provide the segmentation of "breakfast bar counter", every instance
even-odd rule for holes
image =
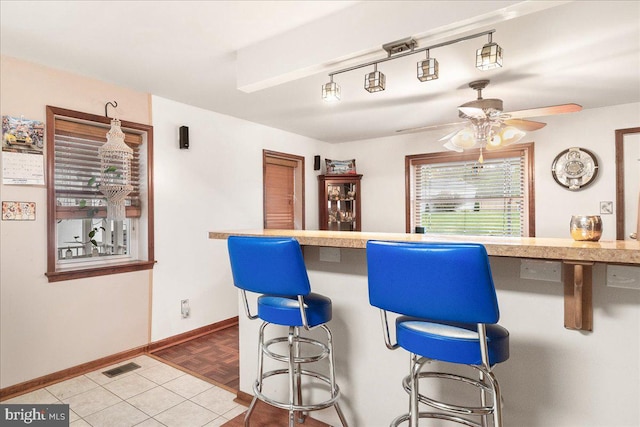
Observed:
[[[509,238],[392,233],[315,231],[311,230],[230,230],[209,232],[211,240],[225,240],[232,235],[267,237],[293,237],[302,245],[312,287],[333,300],[334,314],[331,326],[335,334],[338,382],[341,386],[346,414],[351,426],[384,427],[396,415],[406,410],[406,400],[398,379],[406,375],[402,361],[405,354],[388,351],[384,345],[378,311],[369,305],[367,289],[366,246],[368,240],[415,242],[470,242],[484,244],[490,257],[502,313],[501,322],[512,334],[512,359],[498,369],[499,380],[505,383],[505,425],[544,425],[545,416],[537,403],[553,395],[553,383],[543,372],[552,364],[576,362],[587,354],[614,351],[618,328],[611,329],[611,314],[619,304],[635,306],[638,301],[637,291],[609,288],[606,283],[606,265],[640,266],[640,241],[609,241],[591,242],[552,238]],[[250,394],[255,372],[257,323],[240,314],[240,390]],[[519,275],[521,260],[560,261],[562,269],[561,283],[521,279]],[[571,364],[564,367],[563,379],[576,381],[574,393],[583,393],[585,388],[579,384],[585,373]],[[628,374],[616,372],[606,378],[613,383],[629,378]],[[330,424],[337,421],[331,414],[320,411],[317,418]],[[633,325],[634,320],[623,318],[620,325]],[[574,402],[569,399],[565,404],[565,411]],[[519,382],[527,377],[528,386]],[[589,386],[590,393],[601,393]],[[594,306],[598,315],[594,323]],[[566,396],[556,396],[561,402]]]
[[[522,238],[442,235],[390,233],[354,232],[344,232],[309,230],[286,230],[265,229],[259,230],[215,231],[209,233],[209,239],[225,239],[231,235],[259,236],[268,237],[292,237],[297,239],[302,246],[312,246],[365,249],[368,240],[382,240],[412,242],[466,242],[483,244],[490,256],[590,262],[598,262],[616,264],[640,265],[640,241],[610,241],[592,242],[558,238]]]

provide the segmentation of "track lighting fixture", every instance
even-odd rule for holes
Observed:
[[[377,64],[421,52],[426,52],[426,59],[417,63],[417,78],[422,82],[438,79],[439,67],[438,61],[430,56],[430,50],[487,35],[490,41],[476,52],[476,67],[481,70],[488,70],[502,66],[502,48],[492,41],[492,35],[496,30],[489,30],[422,48],[417,49],[417,42],[410,37],[383,45],[383,49],[387,52],[388,56],[384,58],[329,73],[331,81],[322,86],[322,96],[325,101],[335,101],[340,100],[340,88],[333,80],[334,75],[351,71],[373,65],[375,70],[365,75],[364,88],[369,92],[377,92],[385,90],[386,76],[377,70]]]

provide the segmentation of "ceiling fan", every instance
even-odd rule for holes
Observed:
[[[525,131],[534,131],[545,127],[546,123],[523,119],[527,117],[535,117],[576,112],[582,110],[581,106],[573,103],[529,109],[511,112],[503,112],[503,101],[499,99],[483,99],[482,90],[489,84],[490,80],[478,80],[469,83],[469,87],[477,91],[477,99],[466,103],[458,107],[458,113],[459,117],[466,120],[460,122],[398,130],[399,133],[417,132],[455,126],[465,126],[461,129],[457,129],[441,138],[440,141],[447,141],[443,146],[448,149],[459,152],[471,148],[485,148],[489,150],[506,146],[518,141],[525,135]],[[482,161],[482,150],[479,159]]]

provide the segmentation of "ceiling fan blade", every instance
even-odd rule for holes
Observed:
[[[397,133],[412,133],[449,128],[455,126],[460,126],[468,123],[465,121],[463,122],[459,122],[444,124],[425,126],[396,130]]]
[[[439,141],[443,141],[451,138],[459,132],[461,131],[457,129],[445,135],[438,140]]]
[[[487,117],[485,113],[481,108],[471,107],[458,107],[458,110],[468,117],[481,119]]]
[[[568,103],[570,104],[565,104],[553,106],[549,106],[530,109],[511,112],[506,113],[512,118],[537,117],[552,115],[569,113],[578,112],[582,110],[582,106],[574,103]]]
[[[521,130],[526,131],[534,131],[542,128],[546,126],[546,123],[528,120],[520,119],[508,119],[503,121],[507,125],[513,126]]]

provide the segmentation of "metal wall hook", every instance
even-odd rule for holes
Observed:
[[[107,110],[107,109],[110,104],[113,108],[117,108],[118,104],[117,101],[112,101],[114,102],[107,102],[105,105],[105,117],[108,117]]]

